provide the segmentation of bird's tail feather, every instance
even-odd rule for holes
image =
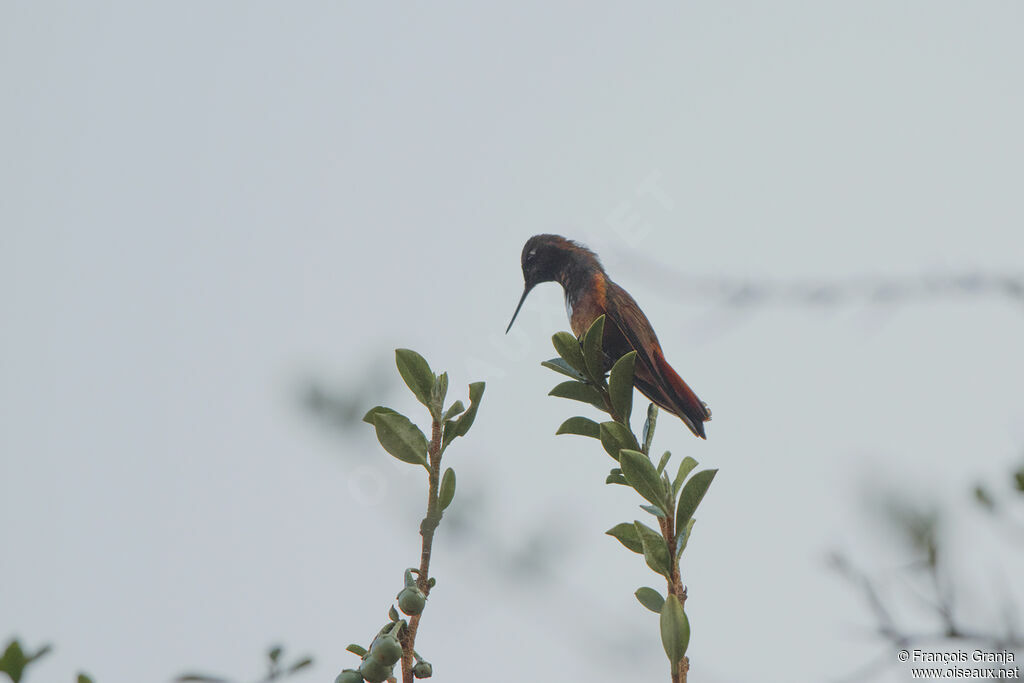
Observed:
[[[666,402],[661,406],[682,418],[693,433],[701,438],[706,438],[703,423],[711,419],[711,413],[706,404],[702,402],[679,375],[667,362],[660,350],[656,350],[652,355],[658,373],[664,381],[661,385],[660,397]]]

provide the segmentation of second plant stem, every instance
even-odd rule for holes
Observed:
[[[426,596],[430,591],[429,576],[429,567],[434,534],[441,518],[439,502],[439,489],[442,434],[442,426],[439,420],[433,419],[431,438],[428,451],[429,471],[428,499],[426,517],[421,521],[420,532],[422,537],[421,556],[417,585]],[[408,628],[404,630],[401,640],[403,649],[402,666],[402,675],[403,683],[413,683],[414,647],[419,623],[422,615],[410,616]]]

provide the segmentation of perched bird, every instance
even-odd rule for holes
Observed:
[[[542,234],[531,237],[523,248],[521,262],[525,285],[524,291],[506,332],[510,329],[529,292],[539,283],[555,281],[562,285],[571,329],[579,339],[599,316],[606,315],[603,338],[607,370],[621,357],[633,350],[637,351],[633,385],[658,406],[680,418],[697,437],[706,438],[703,423],[711,419],[711,412],[667,362],[652,326],[631,295],[608,278],[596,254],[585,247],[558,235]]]

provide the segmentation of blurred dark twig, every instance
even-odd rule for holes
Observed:
[[[1003,299],[1024,307],[1024,273],[1003,273],[974,270],[925,274],[905,277],[863,277],[844,280],[809,280],[801,282],[781,282],[768,279],[754,279],[687,275],[638,253],[627,252],[625,259],[639,272],[659,287],[675,296],[715,302],[738,309],[770,305],[781,305],[820,308],[857,304],[884,305],[954,297]]]
[[[1024,637],[1018,629],[1018,608],[1007,590],[1001,602],[1001,618],[991,618],[984,628],[972,628],[963,624],[956,610],[954,586],[946,558],[952,553],[940,540],[940,516],[937,510],[919,510],[899,499],[894,498],[883,503],[888,517],[901,533],[906,544],[923,559],[907,568],[910,586],[930,614],[931,627],[923,630],[909,628],[901,624],[895,613],[896,601],[884,594],[879,580],[857,566],[845,555],[834,551],[828,558],[830,567],[846,580],[864,599],[874,618],[874,632],[895,649],[915,649],[926,645],[938,646],[969,642],[990,651],[1024,651]],[[1012,474],[1009,493],[995,494],[987,487],[980,484],[974,487],[973,495],[976,503],[990,514],[993,524],[1002,524],[1013,502],[1024,503],[1024,465]],[[844,680],[863,680],[868,673],[890,666],[895,660],[889,652]]]

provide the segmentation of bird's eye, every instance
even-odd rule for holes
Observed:
[[[529,261],[533,259],[536,255],[536,249],[533,249],[528,252],[526,256],[526,260]]]

